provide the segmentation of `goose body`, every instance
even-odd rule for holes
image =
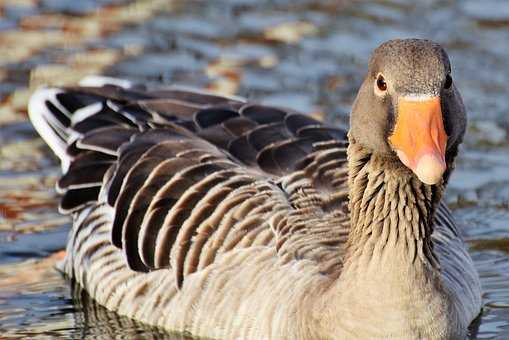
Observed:
[[[29,115],[36,129],[61,160],[64,173],[56,188],[63,194],[60,209],[74,218],[61,271],[79,283],[98,303],[118,313],[167,330],[220,339],[455,339],[465,337],[468,326],[481,310],[479,278],[458,229],[441,198],[464,132],[464,109],[456,89],[442,84],[450,72],[447,56],[438,45],[422,40],[399,40],[386,43],[375,51],[365,80],[353,108],[350,132],[289,110],[250,103],[242,98],[224,97],[177,87],[151,89],[115,79],[88,78],[80,86],[38,90],[29,102]],[[431,143],[423,134],[410,152],[405,140],[411,119],[405,124],[406,106],[420,111],[431,96],[442,101],[418,117],[430,115]]]

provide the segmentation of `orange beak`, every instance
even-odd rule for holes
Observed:
[[[446,169],[445,154],[447,139],[443,123],[440,98],[434,97],[423,99],[417,99],[406,97],[400,97],[398,103],[398,113],[395,128],[393,134],[389,137],[389,141],[400,159],[406,166],[412,170],[423,183],[431,185],[436,184],[441,180]]]

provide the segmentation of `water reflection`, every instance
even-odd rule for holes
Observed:
[[[509,4],[503,0],[423,1],[388,0],[370,1],[289,1],[222,0],[213,2],[153,0],[109,0],[76,2],[71,0],[5,0],[0,2],[0,147],[0,334],[7,336],[121,337],[125,338],[164,337],[160,333],[107,311],[91,302],[82,291],[71,287],[52,267],[57,259],[53,254],[64,245],[70,220],[56,212],[57,195],[52,189],[60,167],[26,120],[26,105],[31,89],[42,83],[71,84],[90,73],[102,73],[150,83],[177,83],[210,89],[227,94],[236,93],[272,104],[287,106],[339,123],[347,122],[351,103],[365,71],[365,64],[372,48],[384,40],[399,37],[428,37],[446,46],[453,62],[453,77],[463,96],[469,113],[470,125],[458,166],[448,189],[447,200],[465,231],[484,289],[485,309],[477,327],[473,327],[471,339],[509,339],[509,126],[509,81],[509,36]]]
[[[102,339],[110,339],[121,336],[123,338],[163,339],[172,340],[190,340],[190,337],[180,334],[169,334],[156,329],[149,327],[125,317],[120,316],[95,303],[79,286],[73,284],[71,288],[71,293],[76,310],[74,314],[75,316],[72,329],[73,333],[68,334],[74,338],[79,334],[79,338]]]
[[[0,297],[0,331],[3,336],[42,337],[58,337],[87,339],[137,338],[150,339],[186,340],[190,338],[179,334],[168,334],[156,329],[147,326],[109,311],[103,307],[96,304],[79,286],[70,283],[53,268],[56,260],[53,256],[40,261],[28,261],[15,265],[19,268],[15,268],[4,265],[0,271],[0,278],[3,278],[7,269],[15,270],[17,280],[12,279],[0,285],[1,290]]]

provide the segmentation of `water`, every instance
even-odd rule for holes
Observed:
[[[52,186],[59,174],[59,165],[27,121],[26,105],[31,89],[43,83],[70,84],[91,73],[112,75],[155,84],[173,82],[228,93],[236,93],[272,104],[288,106],[337,123],[345,123],[356,90],[360,84],[370,50],[384,40],[399,37],[427,37],[445,45],[453,62],[453,77],[464,98],[470,118],[469,128],[458,166],[448,189],[447,200],[464,230],[483,283],[485,308],[471,339],[509,339],[509,170],[509,35],[509,3],[501,0],[428,0],[424,1],[382,0],[370,2],[291,0],[266,1],[246,0],[215,1],[121,0],[82,1],[64,0],[2,0],[0,4],[0,201],[0,334],[7,337],[136,338],[186,338],[178,335],[165,335],[133,321],[115,315],[96,305],[77,287],[73,287],[52,267],[61,255],[70,221],[57,213],[57,196]]]

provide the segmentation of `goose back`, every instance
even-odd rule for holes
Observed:
[[[56,187],[63,195],[60,208],[64,213],[76,213],[89,206],[104,204],[112,208],[111,243],[124,253],[129,269],[142,272],[168,268],[175,274],[177,286],[181,286],[186,276],[210,265],[218,254],[240,247],[272,244],[283,259],[311,259],[321,266],[322,272],[332,274],[341,266],[340,252],[348,230],[346,207],[347,186],[346,151],[347,143],[345,129],[326,125],[308,116],[290,110],[250,103],[238,98],[229,98],[173,87],[148,91],[139,85],[128,88],[112,85],[99,87],[72,87],[45,91],[43,116],[49,128],[67,145],[64,158],[69,165]],[[309,221],[314,221],[313,228],[309,228]]]

